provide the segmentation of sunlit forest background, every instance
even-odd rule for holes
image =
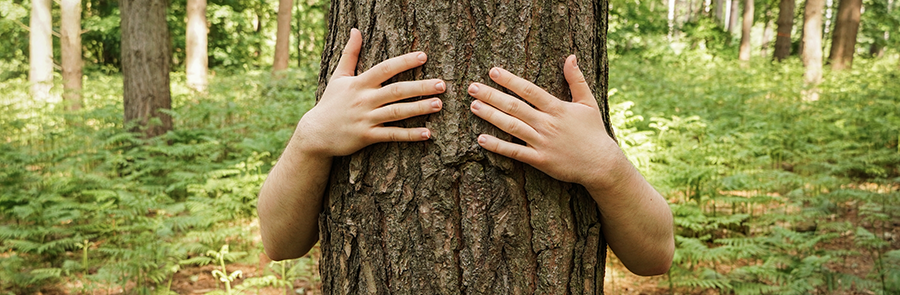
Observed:
[[[256,194],[303,113],[313,106],[330,3],[314,0],[170,0],[164,12],[168,31],[170,109],[161,112],[171,117],[173,128],[156,137],[145,136],[143,127],[123,121],[122,18],[127,17],[115,0],[0,0],[0,261],[0,294],[320,294],[316,249],[303,258],[275,263],[265,257],[258,233]],[[628,274],[612,254],[607,262],[606,293],[616,294],[900,294],[900,14],[900,0],[611,0],[608,36],[611,117],[621,145],[634,164],[668,200],[675,216],[677,249],[673,266],[664,276],[641,278]],[[189,44],[189,3],[204,2],[206,65],[200,68],[207,81],[191,83]],[[290,14],[281,25],[290,33],[278,37],[278,14]],[[855,12],[858,27],[852,36],[835,32],[851,32]],[[275,49],[279,38],[288,44],[286,52]],[[834,53],[835,43],[851,50]],[[34,51],[49,57],[42,65]],[[287,62],[276,63],[279,53]]]

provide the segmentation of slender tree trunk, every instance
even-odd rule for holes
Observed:
[[[274,58],[273,73],[287,69],[288,65],[290,49],[289,49],[291,25],[291,17],[293,4],[293,0],[279,0],[279,6],[277,18],[277,23],[276,42]]]
[[[50,98],[50,92],[53,82],[53,52],[51,31],[52,33],[51,4],[51,0],[33,0],[32,3],[30,19],[30,32],[29,63],[30,67],[29,76],[29,80],[31,87],[32,96],[37,100],[45,101]]]
[[[186,76],[188,86],[198,92],[205,92],[208,85],[208,31],[206,14],[207,8],[207,4],[206,0],[188,0],[187,5],[186,48]]]
[[[135,131],[142,130],[146,138],[163,134],[172,129],[172,117],[160,111],[162,109],[171,109],[169,75],[171,59],[169,34],[166,19],[167,0],[120,0],[119,4],[121,13],[121,34],[122,68],[124,84],[124,110],[126,123],[137,122]]]
[[[737,29],[738,18],[739,10],[739,1],[741,0],[731,0],[730,12],[728,25],[727,29],[730,33],[734,34]]]
[[[806,0],[804,15],[804,33],[802,41],[803,45],[803,49],[801,53],[801,59],[805,68],[805,83],[813,85],[818,84],[822,78],[822,61],[823,57],[822,42],[822,35],[823,15],[825,4],[825,0]]]
[[[862,0],[841,0],[839,5],[838,12],[832,39],[832,44],[829,58],[833,70],[842,70],[851,68],[854,54],[861,13]]]
[[[774,59],[777,61],[781,61],[791,54],[791,36],[793,24],[794,12],[795,4],[794,0],[781,0],[779,6],[779,16],[777,20],[777,30],[774,54]]]
[[[676,0],[668,0],[668,12],[667,16],[668,22],[668,38],[671,40],[674,36],[674,30],[676,14],[675,10],[676,8]]]
[[[771,9],[769,5],[766,5],[765,10],[763,14],[764,20],[764,26],[762,39],[760,56],[764,57],[769,56],[767,52],[770,45],[771,36],[772,32],[771,27]]]
[[[716,0],[715,9],[715,18],[721,26],[724,22],[725,4],[725,0]]]
[[[61,39],[62,79],[63,77],[64,97],[69,110],[77,110],[81,108],[82,101],[81,97],[83,73],[83,66],[81,42],[81,0],[61,0],[61,26],[60,31]]]
[[[430,55],[427,64],[396,76],[396,81],[432,78],[445,79],[448,89],[442,96],[444,108],[440,113],[396,122],[398,126],[430,126],[434,138],[428,142],[375,144],[351,156],[335,158],[320,224],[322,290],[327,294],[602,294],[606,248],[600,228],[598,208],[582,186],[557,181],[531,167],[481,149],[475,141],[478,134],[487,132],[508,140],[512,137],[471,114],[468,107],[472,99],[466,93],[467,85],[474,81],[495,85],[487,75],[491,66],[503,67],[563,98],[571,97],[561,69],[567,54],[578,54],[579,64],[596,94],[608,125],[606,31],[608,2],[585,0],[564,1],[544,0],[474,1],[466,2],[389,0],[361,2],[349,0],[333,0],[319,81],[319,96],[324,90],[352,27],[360,28],[364,40],[357,71],[362,72],[387,58],[419,49]]]
[[[754,12],[754,0],[744,0],[743,3],[744,6],[743,11],[742,32],[740,48],[739,55],[739,59],[743,61],[749,61],[751,54],[751,30],[753,25],[754,19],[753,20]]]

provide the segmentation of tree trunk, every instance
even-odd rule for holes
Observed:
[[[126,124],[132,122],[138,123],[133,131],[142,130],[146,138],[163,134],[172,129],[172,117],[158,110],[162,109],[171,109],[171,103],[169,79],[170,63],[170,43],[166,17],[167,0],[120,0],[121,24],[121,41],[125,120]]]
[[[465,93],[469,83],[476,81],[499,87],[487,77],[490,67],[500,66],[539,85],[558,97],[571,99],[562,71],[567,54],[577,54],[582,70],[601,103],[605,120],[608,124],[606,39],[608,2],[598,1],[509,0],[501,4],[490,1],[461,2],[388,0],[359,2],[348,0],[333,0],[319,81],[319,97],[324,90],[352,27],[360,28],[364,39],[357,70],[361,73],[385,59],[419,49],[430,55],[424,66],[401,74],[391,81],[437,78],[445,79],[448,89],[442,96],[444,108],[440,113],[396,122],[398,126],[429,126],[433,131],[432,140],[426,142],[374,144],[351,156],[335,158],[323,211],[320,217],[321,271],[324,294],[602,294],[606,248],[600,227],[598,210],[591,196],[579,185],[559,182],[531,167],[481,149],[475,141],[479,133],[489,133],[508,140],[512,137],[473,115],[468,108],[472,98]]]
[[[768,56],[767,50],[770,46],[771,34],[772,34],[771,25],[771,9],[769,5],[765,5],[765,10],[763,14],[764,22],[764,26],[762,38],[760,56],[764,57]]]
[[[51,11],[51,0],[33,0],[32,3],[30,21],[30,32],[29,63],[30,67],[29,76],[29,81],[31,84],[31,91],[33,96],[36,100],[45,101],[49,99],[53,81],[53,52],[51,30],[52,26]]]
[[[273,73],[287,69],[288,65],[290,49],[289,49],[291,25],[290,21],[291,17],[293,4],[292,0],[279,0],[279,7],[277,17],[277,22],[276,43],[274,56]]]
[[[743,61],[749,61],[751,53],[751,29],[753,25],[754,7],[754,0],[744,0],[742,28],[742,32],[739,55],[739,59]]]
[[[779,16],[776,22],[777,24],[777,30],[774,54],[774,58],[776,61],[780,61],[786,58],[791,52],[791,36],[793,24],[794,12],[795,4],[794,0],[781,0],[779,6]]]
[[[668,22],[668,39],[670,40],[673,38],[674,34],[674,30],[676,14],[676,0],[668,0],[667,4],[668,8],[667,18]]]
[[[81,0],[61,0],[61,26],[60,30],[61,40],[62,75],[63,81],[64,93],[63,97],[67,105],[69,110],[77,110],[81,108],[82,101],[81,97],[83,73],[82,68],[83,66],[81,42]]]
[[[731,0],[729,20],[727,29],[730,33],[734,34],[737,27],[738,19],[739,5],[739,0]]]
[[[803,49],[801,53],[801,59],[805,68],[805,83],[814,85],[819,83],[822,78],[822,60],[823,56],[822,47],[822,35],[823,15],[825,4],[825,0],[806,0],[804,15],[804,33],[802,41],[803,45]]]
[[[206,14],[207,4],[207,0],[187,0],[187,7],[186,44],[186,76],[188,86],[198,92],[205,92],[208,85],[208,31]]]
[[[716,19],[720,25],[724,22],[725,0],[716,0],[715,6],[715,10],[714,14]]]
[[[832,45],[829,58],[833,70],[839,70],[850,69],[852,66],[852,62],[855,50],[856,41],[860,20],[862,0],[841,0],[838,9],[837,19],[835,23],[832,40]]]

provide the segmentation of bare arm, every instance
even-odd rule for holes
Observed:
[[[413,52],[387,60],[359,75],[355,75],[357,61],[362,39],[358,30],[353,29],[337,67],[318,104],[302,117],[284,152],[270,173],[260,191],[258,206],[262,239],[266,253],[271,259],[278,260],[300,257],[306,254],[318,240],[318,216],[322,209],[322,201],[333,157],[351,154],[373,143],[392,141],[420,141],[430,139],[431,133],[427,128],[410,128],[387,127],[382,124],[439,111],[443,105],[437,97],[414,102],[393,103],[406,98],[443,93],[446,87],[443,81],[437,79],[416,81],[398,82],[382,87],[381,83],[401,72],[420,66],[426,62],[427,56],[421,52]]]
[[[640,275],[655,275],[665,273],[670,267],[674,251],[673,221],[671,212],[665,200],[640,174],[626,158],[619,147],[606,132],[599,108],[576,62],[575,56],[570,56],[565,63],[564,72],[573,96],[572,103],[560,100],[530,82],[499,68],[491,69],[490,76],[492,80],[518,94],[534,106],[530,106],[523,101],[483,84],[471,83],[468,93],[477,99],[470,105],[473,113],[526,142],[525,146],[501,140],[486,134],[479,135],[478,142],[484,149],[527,163],[559,180],[581,184],[587,188],[601,211],[602,228],[609,245],[629,270]]]

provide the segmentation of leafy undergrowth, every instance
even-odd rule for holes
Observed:
[[[826,73],[826,81],[815,90],[802,87],[802,68],[792,60],[783,64],[755,63],[746,68],[699,51],[686,51],[679,55],[646,53],[611,58],[612,116],[621,143],[632,161],[668,199],[675,215],[677,250],[673,267],[666,276],[655,278],[651,292],[756,294],[859,293],[889,294],[900,291],[900,210],[900,96],[896,60],[857,60],[851,73]],[[252,293],[317,286],[316,258],[303,258],[284,265],[261,263],[255,205],[257,191],[303,112],[313,105],[316,71],[307,68],[276,81],[257,71],[213,78],[208,95],[196,94],[184,89],[184,76],[173,75],[174,131],[150,141],[122,130],[121,76],[89,75],[85,87],[85,110],[66,113],[59,102],[32,102],[23,79],[0,81],[0,229],[0,293],[18,294],[57,290],[72,293],[123,293],[140,294],[180,292]]]
[[[712,290],[722,293],[747,294],[871,293],[894,294],[900,292],[900,162],[900,86],[896,60],[857,60],[851,73],[826,72],[826,81],[814,89],[803,88],[802,68],[794,59],[782,64],[757,62],[744,69],[735,61],[712,57],[697,50],[678,55],[626,56],[611,59],[610,85],[614,88],[611,103],[620,107],[618,124],[626,152],[646,176],[668,198],[675,216],[677,249],[673,266],[662,282],[662,289],[682,293],[695,293]]]

